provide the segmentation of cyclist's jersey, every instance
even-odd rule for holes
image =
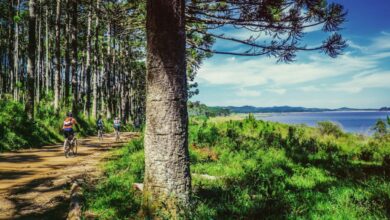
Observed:
[[[102,128],[103,126],[103,120],[102,119],[98,119],[97,123],[97,127]]]
[[[114,120],[114,127],[119,127],[120,125],[120,120]]]
[[[65,130],[69,130],[73,129],[73,125],[76,125],[77,124],[76,120],[72,117],[67,117],[64,121],[63,125],[63,129]]]

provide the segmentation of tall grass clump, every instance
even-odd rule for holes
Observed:
[[[132,184],[138,182],[138,183],[143,181],[144,171],[144,164],[143,143],[142,139],[138,139],[131,142],[120,149],[114,152],[113,156],[109,161],[105,163],[103,168],[105,177],[106,177],[103,181],[91,184],[84,194],[86,198],[86,209],[94,213],[99,216],[99,219],[125,219],[134,218],[140,209],[141,205],[141,194],[133,189]]]

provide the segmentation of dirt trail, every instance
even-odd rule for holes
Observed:
[[[96,137],[91,137],[79,140],[78,155],[75,157],[65,158],[62,150],[62,145],[57,145],[49,146],[38,149],[25,150],[16,152],[0,154],[0,219],[63,219],[68,209],[68,194],[69,185],[73,180],[81,178],[92,178],[99,175],[99,170],[97,164],[108,155],[110,149],[120,146],[131,138],[138,135],[135,133],[121,133],[121,142],[115,143],[113,134],[106,134],[104,140],[99,142]]]

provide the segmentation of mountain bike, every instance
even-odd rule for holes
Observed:
[[[68,138],[65,139],[64,144],[64,153],[66,158],[68,158],[70,155],[71,154],[74,156],[78,155],[77,154],[77,150],[78,146],[77,139],[75,136],[75,134],[71,135],[69,135]]]
[[[120,135],[119,128],[118,128],[116,129],[115,130],[115,140],[116,142],[120,141]]]
[[[98,137],[99,141],[102,141],[103,139],[103,129],[102,128],[98,128]]]

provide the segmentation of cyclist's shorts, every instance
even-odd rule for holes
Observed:
[[[69,136],[74,134],[74,132],[72,128],[66,128],[68,129],[63,129],[63,131],[65,138],[68,138]]]
[[[118,125],[114,125],[114,129],[119,131],[120,130],[120,126]]]

